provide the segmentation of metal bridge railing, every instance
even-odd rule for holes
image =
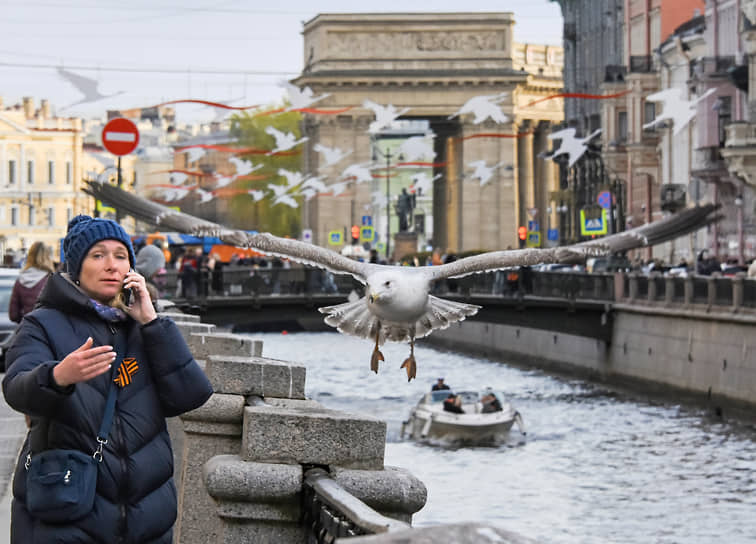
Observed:
[[[331,544],[338,538],[375,534],[412,528],[407,523],[384,516],[345,490],[322,469],[316,468],[306,471],[302,491],[303,511],[303,524],[308,529],[307,544]]]

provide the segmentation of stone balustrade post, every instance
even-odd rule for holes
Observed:
[[[626,274],[623,272],[615,272],[613,277],[614,281],[614,299],[616,302],[620,302],[624,299],[626,295],[625,290],[625,280]]]
[[[634,272],[629,273],[628,294],[629,301],[634,303],[637,298],[638,294],[638,274]]]
[[[674,277],[665,277],[665,305],[669,306],[673,304],[675,291],[675,281],[676,281]]]
[[[744,283],[746,276],[744,273],[738,272],[732,280],[732,299],[733,303],[732,307],[732,311],[737,311],[743,306],[744,298]]]
[[[684,304],[687,306],[693,304],[694,294],[694,276],[690,275],[684,278]]]
[[[715,280],[722,276],[717,272],[713,272],[707,279],[707,305],[710,310],[716,303],[716,282]]]
[[[656,280],[661,274],[657,271],[652,271],[647,278],[647,301],[652,304],[656,302],[657,286]]]

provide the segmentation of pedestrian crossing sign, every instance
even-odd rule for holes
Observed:
[[[343,243],[343,233],[339,230],[333,230],[328,233],[328,241],[330,245],[339,245]]]
[[[541,235],[540,231],[528,231],[527,235],[526,242],[527,247],[540,247],[541,243]]]
[[[605,209],[601,209],[600,215],[590,214],[586,214],[586,209],[580,209],[580,219],[581,235],[587,236],[594,235],[603,235],[607,234],[607,218]]]
[[[374,240],[375,236],[375,232],[373,226],[364,226],[360,228],[360,241],[365,242],[370,242]]]

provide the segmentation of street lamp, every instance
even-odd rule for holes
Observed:
[[[744,255],[744,243],[743,212],[744,202],[742,194],[738,194],[734,200],[737,211],[737,225],[738,247],[738,264],[742,266],[745,262]]]
[[[400,160],[402,156],[398,153],[394,153],[389,149],[382,151],[378,145],[377,139],[373,141],[373,147],[372,160],[377,162],[379,155],[386,160],[385,176],[386,178],[386,231],[385,254],[386,260],[389,261],[390,245],[390,174],[389,172],[391,160],[394,156]]]

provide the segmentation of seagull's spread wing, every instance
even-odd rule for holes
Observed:
[[[268,233],[250,234],[242,230],[229,229],[215,223],[197,218],[191,215],[176,211],[123,190],[114,185],[92,182],[87,184],[85,191],[92,196],[140,220],[153,224],[160,225],[179,232],[197,235],[215,236],[230,245],[245,248],[252,248],[268,254],[286,257],[299,262],[327,269],[337,274],[350,274],[360,281],[364,281],[371,267],[378,266],[352,260],[330,250],[311,244],[296,240],[277,237]]]
[[[577,263],[590,256],[596,256],[659,244],[695,231],[721,218],[715,213],[719,206],[714,204],[708,204],[687,209],[658,221],[637,227],[633,229],[596,239],[567,246],[543,249],[526,249],[490,252],[460,259],[448,264],[430,267],[429,272],[434,280],[465,275],[516,266],[530,266],[545,263]]]

